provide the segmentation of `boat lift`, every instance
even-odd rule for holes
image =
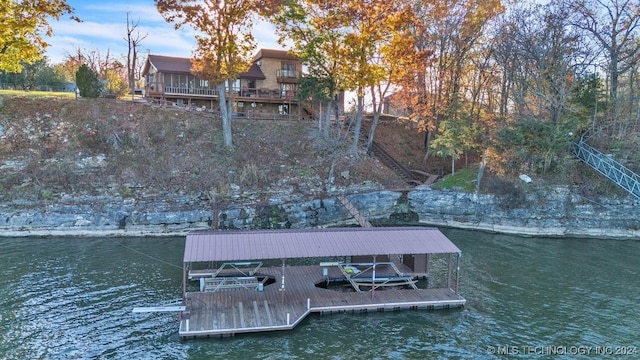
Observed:
[[[341,271],[345,277],[351,284],[357,292],[362,292],[362,287],[371,287],[371,292],[380,287],[397,286],[408,286],[414,289],[419,289],[416,285],[417,280],[411,276],[405,276],[397,267],[393,262],[352,263],[337,262],[335,264]],[[376,277],[376,266],[388,266],[393,270],[393,274],[386,276]]]

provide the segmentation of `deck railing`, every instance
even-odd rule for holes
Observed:
[[[255,89],[257,88],[240,88],[232,91],[234,97],[245,100],[253,98],[257,100],[262,99],[278,99],[295,100],[296,96],[296,92],[292,90],[283,91],[263,88]],[[174,86],[165,86],[164,91],[165,95],[180,95],[203,96],[219,97],[220,93],[217,89],[201,88],[189,88]]]
[[[202,88],[193,88],[179,87],[165,86],[165,94],[172,94],[189,95],[212,96],[218,97],[219,93],[216,89]]]
[[[635,173],[617,161],[610,155],[605,154],[581,141],[580,142],[571,144],[572,151],[576,157],[608,178],[616,184],[640,200],[640,176]]]

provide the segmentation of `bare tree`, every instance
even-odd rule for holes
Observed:
[[[606,56],[609,85],[609,95],[613,108],[613,120],[618,120],[620,109],[618,98],[620,76],[634,68],[640,60],[640,41],[638,41],[640,30],[640,3],[636,0],[589,0],[571,1],[567,0],[574,14],[571,20],[573,25],[591,35],[594,40]]]
[[[135,22],[129,18],[130,12],[126,12],[127,22],[127,38],[123,40],[128,42],[127,65],[127,80],[132,93],[133,94],[135,90],[135,83],[139,75],[137,63],[138,53],[138,48],[143,40],[148,36],[148,33],[143,34],[137,29],[139,25],[139,20]]]

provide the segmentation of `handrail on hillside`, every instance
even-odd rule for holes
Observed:
[[[588,145],[582,141],[571,144],[571,149],[576,157],[594,169],[640,200],[640,176],[618,162],[610,155],[605,154],[593,147]]]

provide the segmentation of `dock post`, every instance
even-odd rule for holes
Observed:
[[[458,294],[459,290],[460,271],[460,263],[461,253],[458,253],[457,262],[456,267],[457,265],[456,272],[456,294]]]
[[[451,289],[452,262],[452,254],[449,254],[448,258],[447,273],[447,288],[450,289]]]
[[[284,291],[285,289],[285,260],[283,257],[282,262],[282,272],[281,283],[281,287],[280,291]]]
[[[310,298],[307,298],[307,310],[311,309],[310,308]]]
[[[287,325],[290,325],[290,313],[287,313],[287,318],[286,316],[287,321]]]

